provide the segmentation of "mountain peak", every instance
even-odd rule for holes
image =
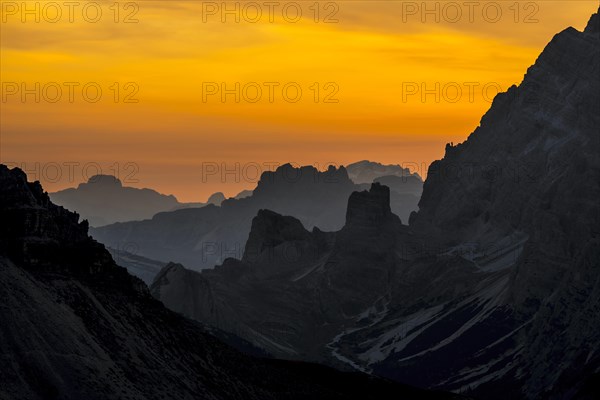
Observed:
[[[376,179],[385,176],[396,176],[405,178],[408,177],[417,177],[420,181],[420,177],[415,173],[411,173],[409,169],[397,164],[384,164],[367,160],[362,160],[351,164],[348,164],[346,168],[349,176],[352,181],[358,184],[364,184],[362,183],[370,184]]]
[[[160,212],[172,210],[187,206],[185,203],[179,203],[173,195],[166,195],[149,188],[136,188],[124,185],[116,176],[99,174],[92,176],[85,182],[81,183],[76,187],[68,188],[49,194],[50,198],[53,202],[70,210],[76,211],[94,227],[120,222],[148,219]]]
[[[17,168],[9,169],[6,165],[0,164],[0,181],[1,187],[6,191],[0,199],[0,204],[3,210],[14,208],[19,208],[27,206],[37,206],[39,202],[46,203],[50,200],[44,193],[39,182],[28,183],[26,174],[21,169]],[[1,225],[5,226],[8,225],[4,223]]]
[[[390,204],[390,191],[388,187],[379,183],[373,182],[369,191],[353,192],[349,198],[346,216],[346,226],[355,226],[372,227],[380,226],[386,222],[398,219],[391,211]]]
[[[122,182],[116,177],[112,175],[105,175],[99,174],[90,177],[87,182],[87,184],[91,184],[100,185],[104,186],[115,185],[119,187],[122,187]]]
[[[600,34],[600,6],[598,12],[592,15],[585,29],[584,30],[585,33],[593,35],[597,35]]]
[[[289,163],[279,166],[275,171],[267,171],[263,173],[254,192],[254,196],[260,196],[273,191],[283,190],[287,191],[291,189],[301,191],[312,190],[323,185],[330,185],[332,188],[337,185],[344,185],[348,186],[353,184],[348,175],[346,168],[342,167],[338,168],[330,165],[326,171],[320,171],[315,167],[310,165],[306,166],[295,167]]]
[[[481,232],[500,237],[514,232],[516,227],[533,232],[550,228],[539,228],[552,216],[540,217],[551,204],[567,204],[563,198],[559,203],[554,197],[554,193],[592,193],[590,185],[596,183],[595,170],[585,165],[595,165],[597,157],[600,95],[600,82],[597,78],[600,64],[600,41],[598,35],[598,15],[594,14],[583,33],[571,27],[554,36],[527,72],[521,84],[512,87],[505,93],[499,93],[477,127],[463,144],[448,147],[444,158],[431,164],[419,205],[419,210],[411,220],[412,228],[437,233],[448,232],[440,240],[456,243],[480,238]],[[584,210],[571,210],[573,214]]]
[[[217,193],[213,193],[209,198],[208,197],[207,204],[213,204],[219,206],[220,206],[222,202],[226,199],[223,193],[221,192],[215,192]]]
[[[174,274],[179,274],[186,271],[183,265],[173,262],[169,262],[162,268],[154,278],[151,288],[158,287],[166,281],[168,281],[168,276]]]
[[[251,229],[244,253],[243,260],[250,261],[254,258],[262,253],[266,250],[272,249],[283,243],[296,240],[304,240],[310,237],[310,232],[306,230],[299,220],[290,216],[284,216],[272,211],[265,209],[261,209],[253,219]]]

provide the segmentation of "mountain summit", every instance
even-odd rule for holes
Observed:
[[[122,187],[122,183],[117,177],[110,175],[94,175],[88,179],[87,183],[83,183],[79,184],[78,188],[84,188],[91,184],[94,185],[99,185],[111,187],[109,186],[113,185],[118,187]]]
[[[52,201],[63,206],[68,209],[76,211],[84,218],[88,220],[92,226],[99,226],[117,222],[147,218],[161,211],[171,210],[181,206],[174,196],[161,194],[151,189],[141,189],[123,186],[121,180],[111,175],[96,175],[89,178],[87,182],[79,184],[77,188],[70,188],[49,194]]]

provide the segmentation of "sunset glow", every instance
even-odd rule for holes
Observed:
[[[0,162],[27,168],[50,191],[75,186],[84,180],[86,163],[102,166],[102,173],[118,173],[126,185],[151,188],[177,196],[180,201],[202,201],[215,190],[230,195],[255,186],[256,175],[247,165],[265,167],[276,163],[317,164],[344,164],[364,159],[393,164],[406,164],[424,176],[427,164],[443,155],[445,142],[461,142],[474,129],[496,93],[518,83],[554,34],[570,26],[581,30],[598,6],[596,1],[557,1],[535,2],[537,9],[527,7],[534,2],[501,2],[502,17],[495,22],[481,13],[487,2],[476,8],[471,22],[466,7],[457,23],[444,2],[428,2],[435,14],[422,13],[421,2],[374,1],[298,2],[303,17],[297,18],[287,2],[278,2],[272,20],[263,2],[260,19],[248,3],[227,2],[235,14],[222,14],[222,2],[171,1],[97,2],[103,14],[98,22],[89,22],[80,12],[88,2],[81,2],[70,22],[66,7],[56,23],[54,10],[42,8],[45,2],[25,2],[40,15],[23,15],[23,2],[3,1],[0,30],[2,98],[0,118]],[[205,176],[207,163],[238,172]],[[49,162],[61,166],[60,176],[46,166]],[[74,175],[69,178],[66,163],[73,166]],[[222,96],[221,88],[234,91]],[[436,23],[435,3],[440,17]]]

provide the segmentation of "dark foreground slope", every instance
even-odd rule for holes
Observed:
[[[357,374],[345,374],[320,366],[261,360],[242,355],[204,332],[200,326],[168,310],[150,296],[145,285],[116,265],[105,248],[87,235],[87,222],[78,222],[78,215],[52,204],[38,183],[28,183],[23,171],[0,166],[0,305],[0,399],[306,399],[449,398],[445,395],[428,393]]]

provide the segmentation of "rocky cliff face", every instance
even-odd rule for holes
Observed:
[[[600,100],[598,95],[600,83],[596,78],[599,66],[597,19],[596,15],[590,21],[584,32],[569,28],[555,36],[526,74],[522,83],[497,96],[490,109],[483,117],[479,126],[464,143],[453,146],[447,145],[445,157],[431,165],[418,212],[412,224],[416,229],[420,226],[459,233],[448,242],[466,241],[482,235],[499,235],[539,224],[545,219],[550,225],[555,218],[548,215],[554,212],[588,215],[594,211],[594,203],[586,203],[596,192],[598,133]],[[569,233],[582,229],[589,233],[589,227],[574,225]]]
[[[447,146],[445,158],[431,165],[418,212],[411,216],[409,227],[401,225],[390,211],[388,190],[375,184],[370,191],[350,195],[344,228],[319,238],[319,231],[307,232],[289,217],[262,214],[250,234],[254,244],[271,243],[275,256],[259,258],[259,263],[231,260],[201,275],[214,304],[211,315],[201,312],[195,318],[217,324],[214,314],[228,315],[220,320],[238,322],[219,328],[235,332],[272,353],[291,358],[310,359],[372,372],[404,382],[477,394],[485,398],[573,398],[589,389],[585,382],[600,371],[600,295],[600,235],[600,112],[600,38],[596,13],[583,33],[570,28],[555,36],[519,85],[498,96],[479,126],[462,145]],[[291,261],[280,256],[293,242],[310,251]],[[154,282],[152,290],[161,299],[162,287],[179,283]],[[165,303],[176,310],[191,299],[183,299],[181,303]],[[260,272],[268,264],[268,275]]]
[[[452,245],[462,242],[475,242],[480,248],[483,243],[500,243],[512,235],[522,237],[519,254],[511,269],[506,292],[502,299],[518,319],[529,325],[518,341],[522,347],[511,356],[521,363],[503,366],[502,374],[513,374],[523,379],[528,390],[539,392],[567,376],[572,380],[586,363],[597,363],[598,337],[591,327],[600,325],[598,314],[599,245],[600,147],[600,40],[599,17],[595,13],[582,33],[570,28],[556,35],[526,74],[522,84],[497,97],[478,127],[464,143],[446,149],[445,157],[431,166],[418,213],[411,220],[411,226],[417,230],[435,232],[440,241]],[[568,369],[556,368],[557,363],[569,365]]]
[[[243,355],[206,333],[201,326],[170,311],[150,296],[145,285],[115,264],[107,251],[87,235],[87,224],[77,222],[79,216],[51,203],[38,183],[28,183],[23,172],[0,165],[0,293],[2,300],[0,311],[0,398],[5,399],[187,399],[307,399],[454,398],[450,395],[430,393],[357,374],[345,374],[321,366],[272,360],[262,360]],[[176,266],[170,265],[160,279],[174,279],[178,272]]]

